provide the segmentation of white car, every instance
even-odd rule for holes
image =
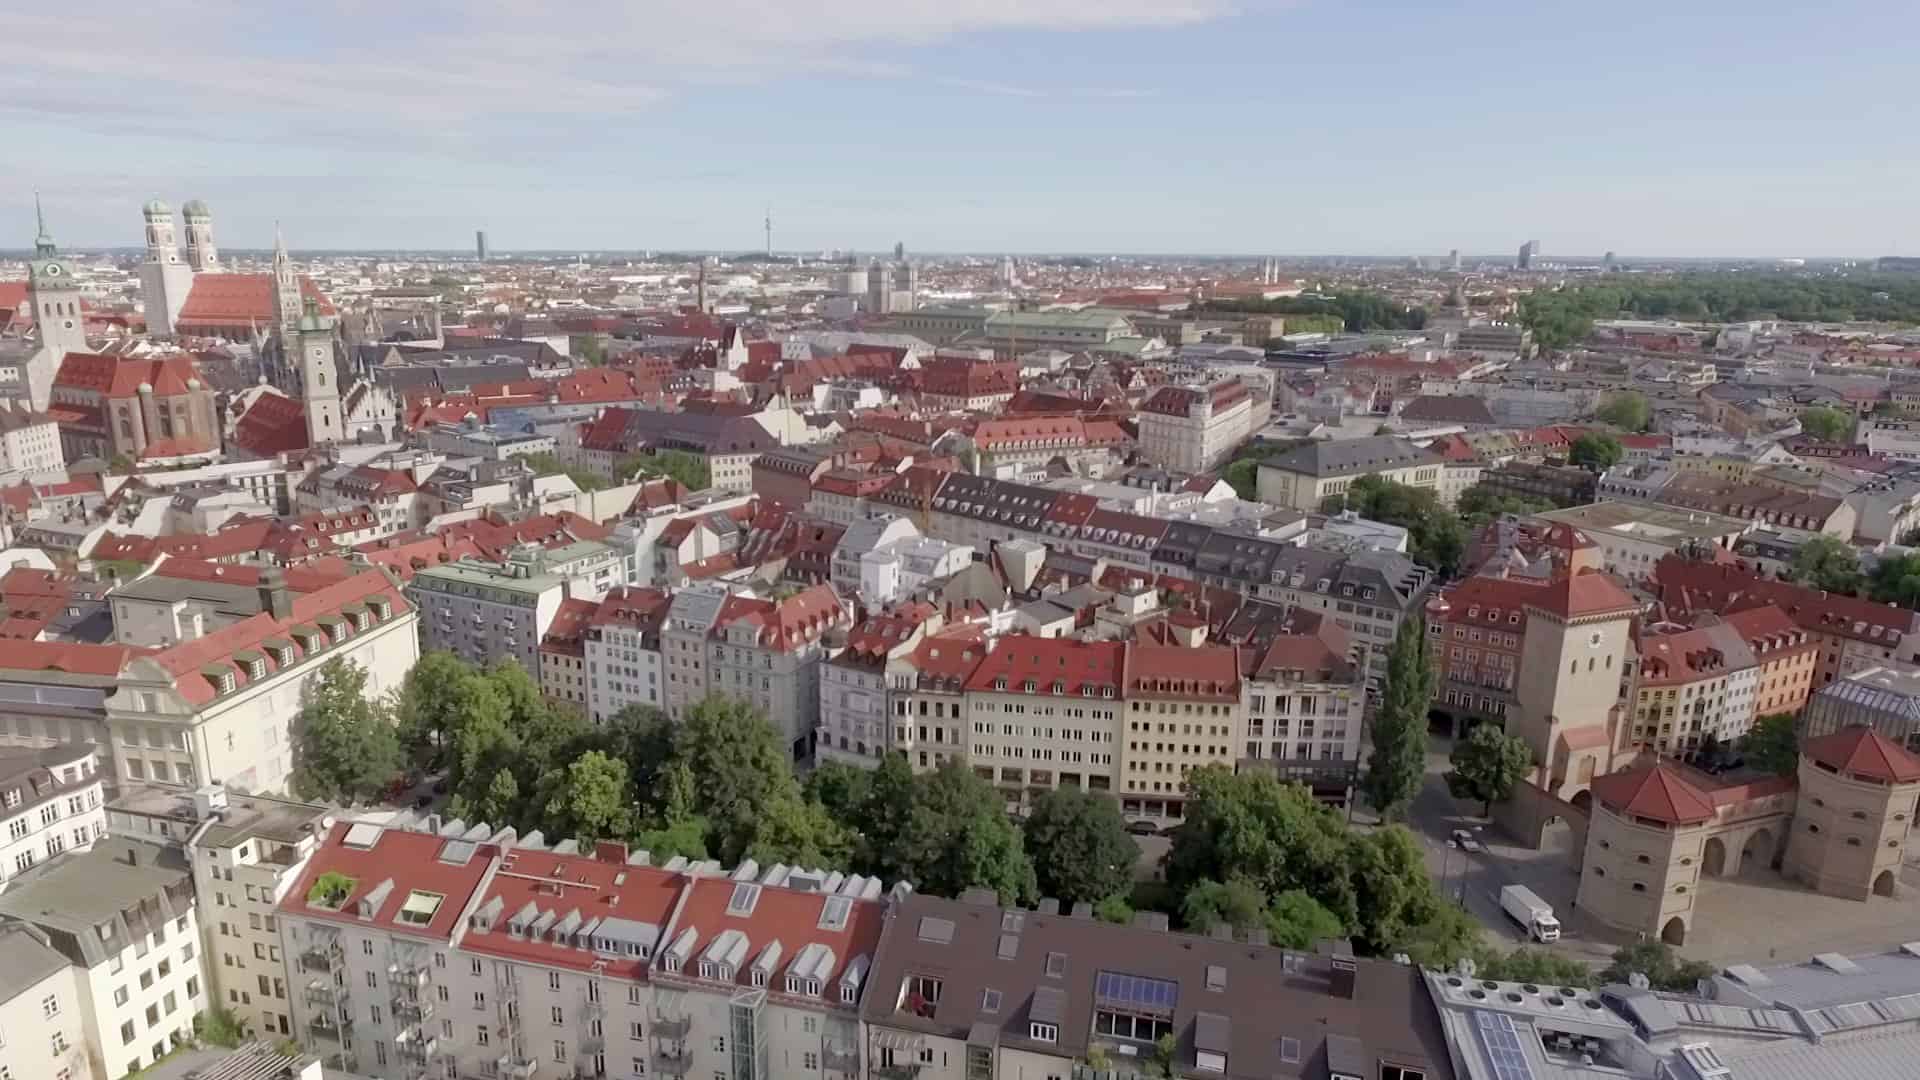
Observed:
[[[1473,833],[1466,829],[1456,829],[1451,833],[1451,837],[1460,848],[1470,853],[1484,853],[1484,846]]]

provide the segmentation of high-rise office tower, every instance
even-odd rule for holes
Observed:
[[[477,258],[481,261],[486,261],[489,257],[487,234],[484,230],[476,230],[475,236],[476,252]]]

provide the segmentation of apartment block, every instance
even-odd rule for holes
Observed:
[[[598,724],[634,704],[663,710],[666,706],[661,632],[671,600],[664,590],[621,587],[610,591],[585,620],[581,646],[587,669],[588,694],[587,713]]]
[[[1117,792],[1121,787],[1126,644],[1118,642],[1083,642],[1008,635],[993,643],[965,684],[968,720],[967,757],[977,774],[1004,789],[1011,802],[1025,802],[1030,793],[1063,787]]]
[[[422,611],[421,645],[426,651],[447,650],[476,665],[484,665],[511,658],[537,679],[539,672],[538,648],[567,594],[564,577],[547,569],[543,551],[532,544],[510,550],[502,563],[468,558],[419,570],[408,585],[408,592]]]
[[[70,854],[16,876],[0,898],[0,920],[14,920],[39,930],[72,967],[85,1052],[109,1080],[146,1067],[192,1036],[193,1017],[209,1005],[190,871],[178,850],[118,837],[82,853]],[[11,1046],[0,1061],[12,1061]]]
[[[1205,645],[1196,647],[1135,643],[1125,646],[1122,694],[1124,719],[1117,784],[1124,811],[1136,816],[1177,819],[1183,816],[1187,776],[1193,769],[1211,765],[1232,766],[1239,756],[1246,732],[1240,652],[1231,646]]]
[[[74,743],[38,750],[0,749],[0,828],[0,891],[4,891],[13,879],[65,852],[88,850],[107,831],[102,804],[104,778],[98,753],[91,743]]]
[[[83,1080],[94,1075],[88,1059],[82,996],[74,967],[56,947],[47,932],[28,923],[0,921],[0,1061],[4,1061],[8,1080]]]
[[[1137,412],[1140,454],[1151,462],[1186,474],[1206,472],[1223,464],[1240,445],[1266,424],[1269,408],[1263,392],[1235,377],[1195,386],[1164,386],[1150,394]]]

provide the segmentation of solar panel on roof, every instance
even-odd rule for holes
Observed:
[[[1101,971],[1096,979],[1096,997],[1106,1004],[1132,1010],[1156,1014],[1171,1014],[1178,1003],[1178,984],[1172,981],[1113,972]]]
[[[759,897],[761,887],[758,883],[742,881],[735,884],[726,909],[727,915],[740,916],[751,915]]]
[[[1531,1067],[1511,1018],[1505,1014],[1475,1010],[1476,1030],[1497,1080],[1532,1080]]]

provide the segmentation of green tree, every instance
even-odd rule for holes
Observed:
[[[470,799],[465,794],[455,794],[450,803],[450,808],[454,815],[471,821],[502,822],[517,822],[522,820],[522,800],[519,782],[510,768],[503,767],[494,771],[490,780],[478,796]]]
[[[1401,484],[1372,473],[1354,480],[1343,497],[1335,496],[1323,503],[1323,512],[1335,513],[1348,508],[1367,519],[1400,526],[1408,529],[1410,553],[1415,560],[1434,569],[1444,577],[1456,573],[1465,548],[1466,534],[1459,518],[1441,506],[1433,490]]]
[[[388,711],[367,692],[367,672],[357,664],[337,657],[322,665],[308,692],[295,724],[294,789],[303,797],[345,803],[377,797],[402,766],[398,739]]]
[[[1266,925],[1268,902],[1266,895],[1255,885],[1240,878],[1225,882],[1202,880],[1189,888],[1181,902],[1181,921],[1186,929],[1196,934],[1210,934],[1218,925],[1228,925],[1239,931]]]
[[[565,767],[563,782],[545,804],[547,835],[557,838],[573,837],[586,846],[601,839],[625,839],[633,827],[629,781],[625,763],[596,750],[586,752]]]
[[[1795,775],[1799,761],[1797,719],[1794,713],[1776,713],[1761,716],[1756,719],[1742,740],[1742,752],[1747,765],[1757,770],[1777,775]]]
[[[826,761],[816,766],[807,776],[803,785],[804,796],[810,801],[818,802],[838,820],[857,826],[862,819],[873,784],[874,772],[835,761]],[[889,755],[898,758],[901,764],[905,764],[904,755]]]
[[[1127,832],[1117,801],[1103,794],[1063,788],[1046,792],[1035,800],[1023,826],[1025,847],[1033,856],[1038,887],[1042,895],[1055,897],[1068,906],[1077,901],[1094,901],[1123,891],[1131,879],[1132,866],[1139,856],[1139,847]]]
[[[1357,918],[1348,858],[1350,834],[1342,816],[1320,803],[1302,785],[1283,782],[1266,771],[1235,772],[1225,766],[1208,766],[1189,773],[1186,818],[1174,837],[1165,862],[1167,886],[1178,896],[1203,881],[1246,880],[1271,897],[1298,888],[1317,898],[1345,924],[1351,925]]]
[[[1569,462],[1573,465],[1587,468],[1596,472],[1603,472],[1617,464],[1624,455],[1624,450],[1617,438],[1607,434],[1591,432],[1582,435],[1573,442],[1569,450]]]
[[[644,456],[636,456],[622,459],[615,467],[615,477],[618,482],[625,483],[637,476],[666,476],[672,478],[691,491],[703,491],[712,484],[706,458],[700,455],[679,451],[667,450]]]
[[[583,492],[603,490],[609,486],[607,479],[584,468],[564,465],[552,453],[540,452],[531,454],[518,455],[517,460],[538,477],[557,475],[565,475]]]
[[[132,458],[123,453],[116,453],[108,460],[108,472],[114,475],[127,475],[132,473],[136,467]]]
[[[504,706],[504,702],[478,700],[481,696],[493,692],[473,666],[447,650],[434,650],[421,657],[405,676],[394,707],[401,741],[408,757],[423,764],[431,772],[445,766],[452,737],[469,712]]]
[[[1817,534],[1805,542],[1796,550],[1787,574],[1794,582],[1826,591],[1849,594],[1857,593],[1863,583],[1858,552],[1853,546],[1838,538],[1824,534]]]
[[[758,819],[776,806],[789,806],[800,802],[798,784],[793,775],[785,739],[748,703],[723,695],[709,695],[689,709],[675,737],[675,760],[685,764],[692,775],[701,812],[711,823],[710,845],[726,865],[736,863],[758,836]]]
[[[1452,903],[1438,901],[1425,922],[1408,927],[1401,937],[1392,944],[1390,952],[1407,954],[1416,966],[1427,968],[1449,968],[1460,959],[1470,957],[1479,958],[1484,951],[1481,924],[1475,917]],[[1432,886],[1430,878],[1426,886],[1431,892]]]
[[[1037,896],[1037,880],[1019,831],[1007,818],[1002,794],[966,767],[951,760],[933,772],[917,779],[910,813],[897,856],[898,872],[889,876],[910,880],[934,895],[956,896],[969,887],[988,887],[1005,903],[1023,902]]]
[[[1266,914],[1265,920],[1271,944],[1299,950],[1309,950],[1320,942],[1339,937],[1346,932],[1339,918],[1304,890],[1286,890],[1275,897]]]
[[[1609,966],[1599,974],[1601,984],[1627,983],[1629,975],[1636,972],[1645,975],[1655,990],[1691,992],[1700,980],[1714,976],[1718,969],[1708,962],[1681,960],[1666,943],[1655,940],[1646,940],[1623,946],[1613,953]]]
[[[1249,459],[1239,459],[1230,463],[1222,472],[1222,478],[1234,488],[1236,496],[1247,501],[1257,501],[1258,460]]]
[[[1484,721],[1474,726],[1466,738],[1455,744],[1451,756],[1451,770],[1445,775],[1449,790],[1454,797],[1481,802],[1483,816],[1490,814],[1492,802],[1507,800],[1516,785],[1533,765],[1532,751],[1524,739],[1507,734],[1492,721]]]
[[[1385,954],[1429,922],[1446,906],[1426,871],[1423,852],[1411,831],[1393,824],[1355,835],[1349,845],[1348,859],[1357,916],[1349,925],[1355,939],[1375,954]]]
[[[1894,604],[1911,609],[1920,609],[1920,553],[1882,558],[1875,566],[1867,582],[1869,598],[1877,602]]]
[[[569,335],[569,352],[571,357],[585,366],[600,366],[606,362],[605,349],[597,333]]]
[[[1651,406],[1644,394],[1629,391],[1610,395],[1596,411],[1596,417],[1603,422],[1633,433],[1646,431],[1650,427],[1652,414]]]
[[[1131,922],[1134,910],[1124,895],[1117,894],[1101,900],[1094,905],[1094,914],[1098,919],[1110,923],[1125,925]]]
[[[625,763],[635,795],[645,807],[652,808],[659,803],[658,794],[663,788],[663,773],[673,762],[675,728],[670,719],[659,709],[643,705],[628,705],[610,717],[598,728],[596,742],[600,749]]]
[[[1483,485],[1477,484],[1460,494],[1456,502],[1456,511],[1465,525],[1476,528],[1496,519],[1508,515],[1523,517],[1554,509],[1554,503],[1550,501],[1501,494]]]
[[[801,866],[848,866],[855,852],[855,835],[818,803],[803,800],[795,794],[777,797],[762,815],[754,819],[753,828],[745,842],[744,856],[764,865],[779,863]]]
[[[1529,983],[1545,987],[1563,987],[1586,988],[1593,984],[1593,972],[1587,965],[1579,961],[1545,949],[1518,948],[1504,954],[1494,954],[1478,962],[1476,975],[1481,978],[1511,982]]]
[[[1816,406],[1802,410],[1799,418],[1802,431],[1812,437],[1827,442],[1844,442],[1851,439],[1855,423],[1854,418],[1850,413],[1830,407]]]
[[[1419,790],[1424,775],[1426,759],[1426,719],[1435,678],[1426,640],[1425,619],[1417,615],[1403,620],[1389,651],[1386,683],[1371,729],[1372,751],[1360,786],[1385,821],[1395,819],[1405,810]]]

